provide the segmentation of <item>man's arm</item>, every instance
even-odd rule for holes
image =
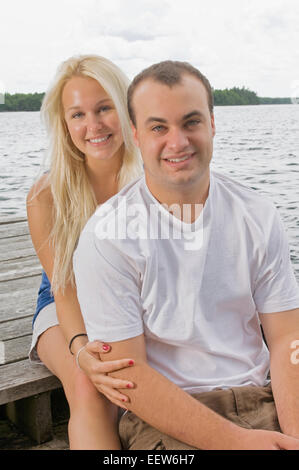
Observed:
[[[295,309],[283,312],[268,314],[260,314],[260,318],[270,353],[270,368],[272,388],[277,410],[279,421],[282,431],[286,434],[299,438],[299,363],[295,360],[295,348],[299,349],[299,309]]]
[[[135,361],[134,367],[108,374],[118,378],[125,378],[135,383],[135,388],[126,392],[131,402],[127,404],[128,409],[152,426],[158,429],[162,432],[199,449],[260,449],[299,448],[299,441],[287,437],[279,433],[259,430],[250,430],[240,427],[225,419],[196,400],[147,364],[144,335],[143,334],[128,340],[111,343],[112,349],[108,354],[102,355],[101,360],[112,360],[117,358],[132,357]]]
[[[280,433],[242,428],[225,419],[196,400],[147,364],[144,336],[143,311],[141,296],[141,281],[140,270],[135,258],[136,251],[130,240],[100,240],[97,235],[96,218],[92,218],[82,233],[74,257],[74,267],[78,296],[88,335],[90,340],[100,339],[112,345],[112,351],[100,356],[103,361],[126,358],[131,358],[136,361],[133,367],[111,373],[113,377],[135,382],[135,388],[126,392],[132,402],[127,407],[143,420],[165,433],[196,448],[203,449],[260,449],[299,448],[299,440],[287,437]]]

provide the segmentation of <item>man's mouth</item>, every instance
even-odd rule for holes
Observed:
[[[195,154],[196,153],[189,153],[187,154],[182,154],[177,156],[175,155],[169,155],[168,158],[166,157],[163,158],[163,160],[167,165],[180,168],[185,166],[188,165],[189,160],[191,160]]]

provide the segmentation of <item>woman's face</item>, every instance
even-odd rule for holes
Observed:
[[[117,112],[113,102],[110,97],[97,81],[93,78],[78,76],[74,76],[65,84],[62,94],[62,102],[64,110],[64,116],[72,140],[75,146],[85,155],[86,159],[108,160],[114,158],[121,158],[123,154],[123,138],[120,124]]]

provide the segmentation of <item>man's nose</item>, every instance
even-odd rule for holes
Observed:
[[[171,130],[170,130],[167,136],[168,140],[167,145],[169,149],[177,152],[183,150],[188,146],[189,142],[188,138],[183,129],[175,128]]]

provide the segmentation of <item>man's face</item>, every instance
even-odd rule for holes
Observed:
[[[213,138],[215,134],[214,116],[209,112],[207,91],[201,81],[189,74],[184,74],[181,83],[170,87],[150,79],[145,80],[138,85],[134,93],[132,102],[136,119],[136,127],[132,126],[135,140],[141,151],[147,183],[149,188],[159,192],[159,188],[173,190],[185,190],[192,185],[199,183],[203,176],[207,175],[213,151]]]

